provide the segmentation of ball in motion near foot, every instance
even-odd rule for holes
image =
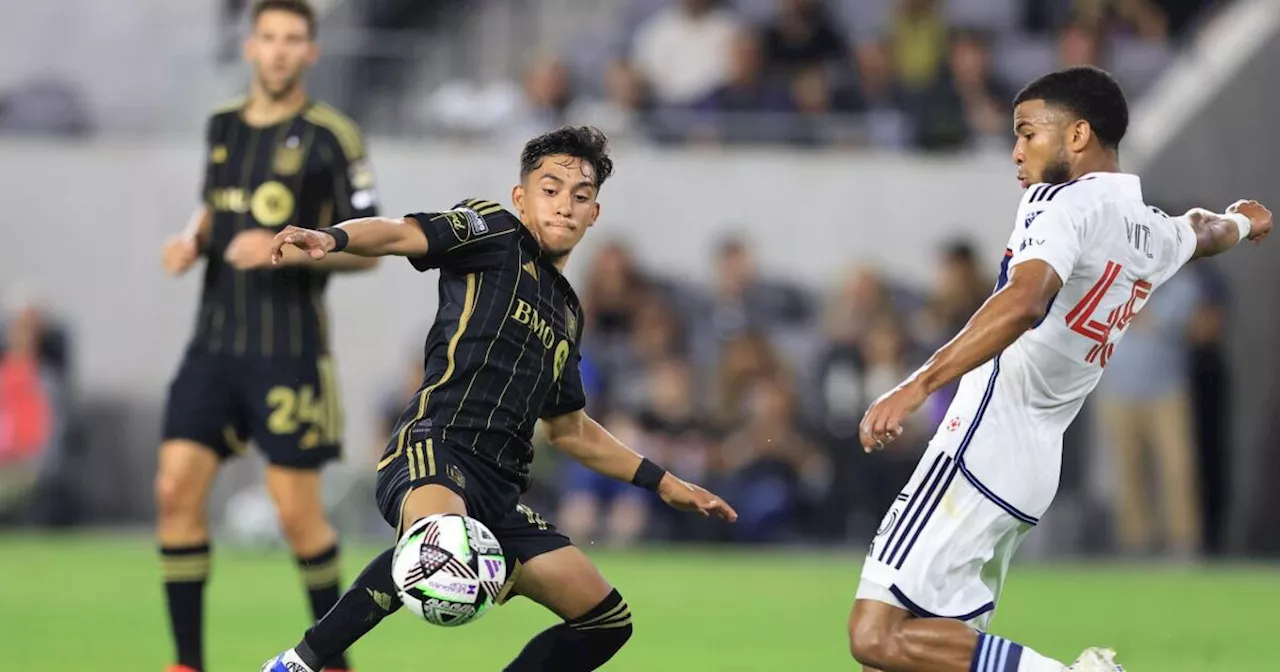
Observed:
[[[436,514],[415,522],[397,544],[393,558],[392,572],[398,595],[408,610],[429,623],[441,626],[458,626],[474,621],[494,605],[507,578],[507,567],[502,548],[495,535],[484,525],[475,519],[455,514]]]

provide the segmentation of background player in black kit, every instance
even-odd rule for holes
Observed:
[[[512,570],[500,601],[518,593],[540,603],[565,620],[531,640],[507,670],[593,671],[613,656],[629,638],[632,630],[629,607],[581,551],[538,514],[518,503],[527,486],[534,425],[540,419],[553,446],[600,473],[656,491],[671,506],[733,521],[737,514],[717,496],[677,478],[628,449],[583,412],[585,401],[579,369],[579,344],[585,322],[577,295],[561,273],[570,253],[599,215],[598,190],[613,170],[604,135],[594,128],[562,128],[528,142],[521,157],[521,180],[511,194],[518,216],[489,201],[469,200],[446,212],[414,214],[398,220],[365,217],[322,231],[287,230],[276,236],[277,255],[303,248],[317,261],[338,250],[366,256],[405,255],[418,270],[440,269],[438,314],[426,342],[424,384],[404,411],[378,468],[378,501],[383,517],[400,533],[421,518],[440,513],[471,515],[492,529],[502,543]],[[366,568],[333,610],[306,632],[301,644],[266,663],[264,672],[317,670],[400,606],[391,576],[392,550],[387,550]]]
[[[286,225],[318,229],[350,217],[375,215],[373,181],[358,128],[330,107],[306,99],[302,76],[316,58],[315,18],[309,5],[298,0],[269,0],[255,5],[253,31],[245,46],[245,59],[254,66],[250,95],[241,103],[212,115],[208,123],[203,203],[188,230],[164,245],[166,270],[181,275],[203,256],[206,268],[195,332],[169,391],[156,483],[159,546],[177,660],[172,672],[203,670],[203,592],[210,565],[205,505],[221,461],[238,453],[250,438],[267,457],[266,484],[276,503],[282,529],[300,564],[315,618],[327,612],[339,597],[337,535],[325,516],[320,495],[319,467],[339,454],[342,424],[327,335],[323,293],[329,272],[369,269],[376,260],[339,253],[315,265],[300,254],[290,260],[304,265],[271,265],[271,240]],[[342,657],[335,658],[331,671],[348,667]]]

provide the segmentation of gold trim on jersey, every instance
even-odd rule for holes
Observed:
[[[405,424],[398,434],[396,450],[378,463],[377,469],[382,470],[405,451],[405,438],[412,427],[425,417],[430,396],[433,391],[452,377],[456,364],[455,356],[457,347],[476,308],[477,284],[477,273],[469,273],[466,277],[466,290],[463,307],[457,328],[449,342],[446,354],[447,363],[445,371],[435,383],[426,387],[419,393],[417,411],[411,421]]]
[[[348,162],[356,161],[365,155],[363,138],[358,127],[355,122],[334,108],[322,102],[316,102],[304,112],[304,119],[312,123],[327,129],[335,136]]]
[[[472,199],[464,202],[464,206],[473,210],[482,216],[496,213],[504,210],[503,206],[495,202],[478,199]]]

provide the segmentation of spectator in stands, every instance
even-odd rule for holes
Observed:
[[[835,87],[828,69],[816,65],[798,69],[790,79],[793,105],[797,114],[790,122],[778,126],[788,129],[788,136],[792,144],[807,146],[823,146],[851,144],[856,138],[854,130],[848,122],[848,115],[856,109],[857,104],[847,89]]]
[[[1125,32],[1134,34],[1145,40],[1159,42],[1167,39],[1169,28],[1168,17],[1158,3],[1148,0],[1075,0],[1073,6],[1075,23],[1092,27],[1106,34]]]
[[[646,378],[647,398],[635,415],[643,435],[643,441],[652,454],[681,478],[706,480],[712,455],[713,435],[704,418],[703,409],[696,393],[694,372],[687,361],[672,356],[650,366]],[[661,517],[671,537],[678,539],[702,539],[707,532],[697,519],[688,516],[670,515],[670,508],[658,507],[652,512]]]
[[[19,508],[33,492],[41,480],[51,475],[64,455],[63,437],[68,423],[64,384],[66,379],[57,368],[58,362],[48,356],[48,332],[43,308],[30,296],[15,296],[10,299],[3,331],[3,347],[0,351],[0,516],[6,516]]]
[[[1074,22],[1064,28],[1058,38],[1059,66],[1063,68],[1084,65],[1095,65],[1099,63],[1102,54],[1103,42],[1098,26],[1086,23]]]
[[[1005,148],[1009,146],[1008,109],[1014,94],[999,82],[992,70],[990,54],[990,38],[983,33],[963,30],[955,33],[952,37],[950,59],[950,73],[956,95],[961,105],[967,140],[972,145]]]
[[[579,98],[569,109],[568,116],[572,123],[596,126],[606,133],[612,143],[648,138],[651,134],[649,115],[651,106],[650,95],[644,77],[630,62],[623,60],[613,60],[607,68],[603,79],[604,99]]]
[[[1232,431],[1231,374],[1225,349],[1225,327],[1229,302],[1229,289],[1221,271],[1213,263],[1197,263],[1189,269],[1199,285],[1200,301],[1190,324],[1190,387],[1195,444],[1198,449],[1196,468],[1202,487],[1201,506],[1204,550],[1211,555],[1219,555],[1226,551],[1226,537],[1229,525],[1227,514],[1231,491],[1231,459]]]
[[[892,149],[901,149],[910,145],[912,129],[908,119],[901,110],[903,94],[895,79],[893,61],[888,44],[882,40],[865,40],[855,44],[854,51],[859,96],[867,128],[867,144],[875,148]]]
[[[524,73],[522,95],[506,117],[494,130],[509,136],[512,140],[522,142],[526,139],[563,125],[567,118],[567,112],[574,99],[568,71],[561,59],[554,56],[543,56],[531,61]]]
[[[744,389],[744,423],[724,440],[716,467],[724,474],[722,490],[738,504],[739,520],[732,530],[735,540],[750,542],[768,542],[781,541],[794,534],[799,523],[798,514],[807,502],[815,502],[826,495],[831,483],[831,471],[828,460],[799,424],[795,409],[794,395],[782,376],[764,375],[754,379]]]
[[[766,338],[758,332],[746,331],[739,334],[728,341],[720,352],[716,375],[715,394],[716,402],[711,421],[720,433],[730,432],[740,426],[749,415],[745,403],[748,386],[762,378],[779,378],[785,374],[781,358]]]
[[[666,107],[686,108],[703,99],[727,80],[730,70],[731,42],[741,29],[740,21],[734,12],[716,0],[680,0],[652,15],[638,30],[635,37],[633,60],[650,85],[659,105]]]
[[[822,0],[777,0],[777,12],[773,20],[764,26],[763,35],[765,58],[770,68],[780,70],[784,76],[815,66],[824,66],[845,59],[846,39],[836,29],[837,23],[827,10]]]
[[[606,397],[611,407],[637,413],[651,398],[645,386],[635,383],[646,379],[660,363],[670,358],[685,356],[683,328],[679,318],[660,294],[649,290],[636,297],[632,328],[623,348],[610,363],[607,375],[608,383]]]
[[[809,297],[800,287],[788,282],[762,278],[759,274],[751,248],[746,241],[736,237],[731,237],[722,241],[718,250],[713,294],[704,310],[700,311],[703,322],[700,326],[702,343],[700,347],[713,347],[749,329],[771,332],[781,328],[807,326],[812,318],[812,306]]]
[[[1157,291],[1129,325],[1122,356],[1106,361],[1107,374],[1100,380],[1096,398],[1106,442],[1115,460],[1118,494],[1115,504],[1120,546],[1124,552],[1139,554],[1152,550],[1156,529],[1150,511],[1152,495],[1145,478],[1146,456],[1154,458],[1164,521],[1161,532],[1170,552],[1183,558],[1198,554],[1202,538],[1199,479],[1196,472],[1193,425],[1188,394],[1188,334],[1201,299],[1196,278],[1190,274],[1176,276]]]
[[[759,39],[751,32],[743,31],[734,36],[731,42],[730,67],[727,81],[694,107],[700,112],[697,126],[692,132],[699,139],[713,139],[721,142],[734,143],[783,140],[787,137],[785,119],[777,116],[792,111],[792,104],[786,88],[777,77],[771,76],[765,71]]]

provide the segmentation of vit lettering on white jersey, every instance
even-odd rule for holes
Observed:
[[[1144,203],[1138,176],[1120,173],[1093,173],[1060,185],[1037,184],[1027,189],[1020,204],[995,289],[999,290],[1017,265],[1039,259],[1053,268],[1063,283],[1042,321],[995,358],[964,376],[944,421],[932,441],[954,456],[960,473],[1010,514],[1034,524],[1051,503],[1058,487],[1063,433],[1076,416],[1089,392],[1093,390],[1111,358],[1124,354],[1116,348],[1133,318],[1157,289],[1192,258],[1197,239],[1187,219],[1171,217]]]

